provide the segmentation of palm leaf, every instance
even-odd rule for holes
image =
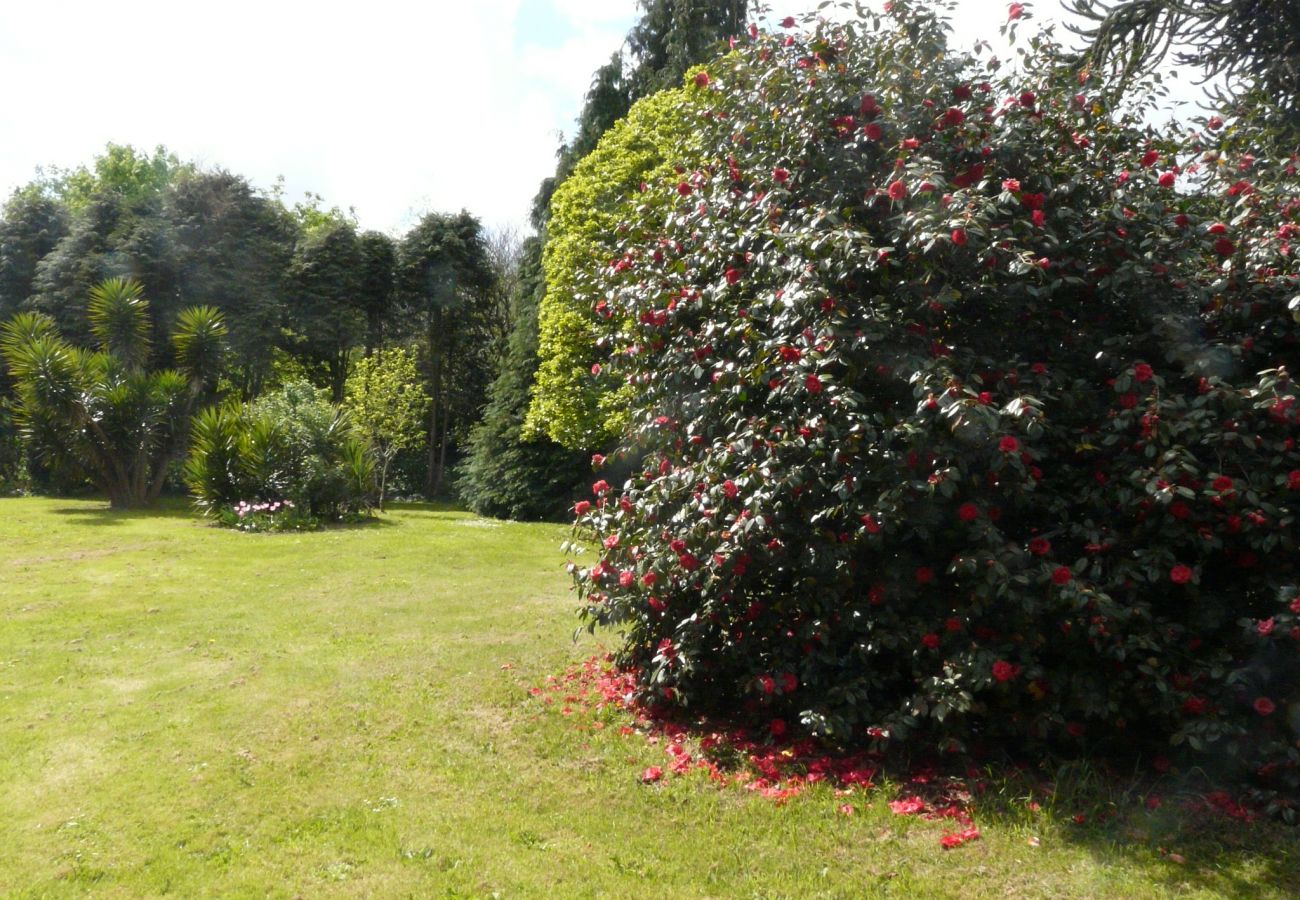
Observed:
[[[178,364],[196,384],[212,383],[219,372],[224,354],[227,330],[218,311],[210,305],[184,308],[179,314],[172,337]]]
[[[129,366],[140,367],[147,361],[150,343],[150,330],[147,301],[143,298],[139,282],[129,278],[114,277],[105,280],[91,288],[88,310],[91,329],[104,351],[120,358]]]

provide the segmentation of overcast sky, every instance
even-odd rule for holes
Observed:
[[[38,166],[72,167],[88,163],[111,141],[149,150],[162,143],[183,159],[228,169],[266,189],[282,174],[290,200],[313,190],[329,205],[354,208],[362,226],[399,233],[424,212],[470,210],[489,226],[522,225],[539,182],[552,172],[561,133],[570,133],[594,71],[618,49],[636,16],[636,0],[370,0],[361,4],[289,0],[226,0],[218,5],[175,0],[0,0],[0,191],[4,196],[32,179]],[[994,40],[1008,8],[1004,0],[961,0],[955,42],[966,47],[979,35]],[[817,6],[815,0],[771,0],[775,18]],[[1055,0],[1038,4],[1041,14],[1057,9]]]

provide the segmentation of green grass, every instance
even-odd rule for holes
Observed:
[[[690,776],[641,786],[636,775],[665,756],[641,738],[588,729],[528,696],[527,689],[594,648],[571,640],[575,622],[558,547],[564,528],[490,522],[434,506],[399,506],[372,526],[305,535],[246,535],[207,527],[178,505],[153,513],[113,514],[94,501],[0,499],[0,895],[480,896],[1043,896],[1286,896],[1300,881],[1296,831],[1136,807],[1108,825],[1074,826],[1068,818],[1081,804],[1116,797],[1113,787],[1031,813],[1010,794],[974,809],[984,839],[945,854],[937,846],[941,825],[890,814],[883,789],[853,818],[835,812],[842,799],[817,789],[783,806]]]

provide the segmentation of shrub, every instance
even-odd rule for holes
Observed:
[[[889,17],[753,39],[706,69],[711,111],[699,118],[700,157],[685,173],[656,179],[622,228],[614,265],[580,266],[574,294],[624,324],[603,343],[602,373],[632,387],[624,451],[647,461],[620,489],[601,482],[576,511],[579,534],[595,540],[598,562],[571,566],[588,624],[622,631],[620,661],[635,670],[644,697],[673,709],[738,711],[752,720],[850,745],[1049,748],[1072,752],[1185,746],[1201,765],[1243,767],[1266,783],[1296,786],[1300,599],[1295,516],[1300,499],[1299,398],[1290,374],[1297,364],[1296,161],[1218,152],[1216,121],[1186,139],[1148,131],[1133,112],[1102,107],[1100,85],[1071,69],[1041,35],[1020,73],[997,75],[990,64],[946,49],[940,23],[896,0]]]
[[[199,506],[224,523],[243,518],[236,513],[240,503],[258,513],[268,512],[273,503],[294,510],[291,527],[299,527],[305,522],[334,522],[355,519],[369,511],[375,494],[375,461],[361,439],[354,433],[345,415],[327,399],[326,393],[304,381],[294,382],[249,404],[232,404],[203,411],[195,418],[193,443],[185,467],[185,479]]]

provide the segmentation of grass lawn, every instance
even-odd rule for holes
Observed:
[[[855,801],[857,815],[838,814],[843,799],[819,787],[781,807],[736,788],[719,789],[694,776],[641,785],[641,768],[665,762],[662,750],[610,726],[598,731],[530,697],[527,689],[595,650],[592,641],[571,642],[575,619],[559,552],[563,527],[490,522],[433,506],[398,506],[372,526],[314,534],[246,535],[205,526],[178,504],[153,513],[112,514],[100,502],[4,498],[0,510],[0,895],[500,896],[1080,896],[1288,896],[1300,886],[1300,835],[1294,829],[1188,814],[1174,801],[1150,813],[1137,801],[1107,824],[1075,825],[1078,799],[1031,811],[1008,794],[974,812],[983,839],[946,853],[937,844],[943,825],[890,813],[886,787]]]

